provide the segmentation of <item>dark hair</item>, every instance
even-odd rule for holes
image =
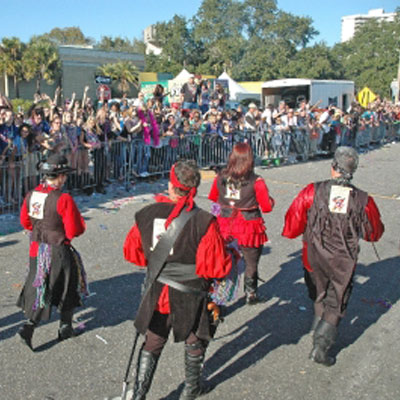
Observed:
[[[226,168],[222,170],[221,174],[225,182],[229,181],[235,184],[241,183],[242,184],[246,182],[250,177],[253,172],[254,168],[254,157],[252,149],[248,143],[239,143],[234,146],[232,151],[229,157],[228,164]]]
[[[196,161],[192,160],[186,160],[182,161],[178,161],[175,165],[175,173],[178,180],[182,185],[192,188],[192,187],[196,187],[196,188],[200,185],[201,177]],[[188,192],[174,186],[175,193],[180,196],[185,196]]]
[[[29,152],[34,144],[34,136],[30,125],[26,123],[24,123],[20,125],[19,129],[19,133],[22,138],[21,132],[23,128],[27,129],[29,133],[28,134],[26,138],[26,139],[28,146]]]

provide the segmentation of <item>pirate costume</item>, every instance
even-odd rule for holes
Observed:
[[[221,233],[226,240],[230,241],[236,239],[241,250],[246,264],[244,283],[247,304],[255,304],[259,299],[257,295],[258,265],[264,244],[269,240],[266,234],[266,229],[261,212],[266,213],[271,212],[274,206],[274,200],[270,197],[269,192],[264,180],[252,172],[248,179],[234,184],[220,174],[215,178],[210,192],[208,197],[210,200],[219,204],[220,208],[219,214],[217,218]]]
[[[176,342],[185,341],[185,385],[182,398],[187,400],[196,398],[204,392],[200,379],[206,348],[215,331],[210,321],[210,313],[207,308],[207,295],[211,278],[223,278],[230,272],[231,260],[225,249],[225,243],[219,232],[217,222],[212,215],[196,207],[194,200],[197,188],[185,186],[179,181],[175,172],[176,163],[170,170],[170,181],[173,187],[181,189],[186,193],[175,202],[161,194],[156,196],[156,203],[148,206],[137,212],[135,217],[136,223],[127,235],[124,245],[124,253],[125,259],[139,266],[147,266],[147,286],[137,313],[135,324],[136,329],[146,337],[145,342],[139,353],[133,400],[144,399],[150,387],[159,357],[166,343],[171,328]],[[162,266],[160,274],[152,281],[148,279],[155,273],[152,257],[157,250],[158,240],[162,241],[163,234],[168,235],[170,225],[188,212],[194,212],[185,224],[176,239],[170,252]]]
[[[372,242],[378,241],[382,236],[384,229],[377,206],[372,197],[350,183],[358,164],[358,156],[354,149],[347,147],[338,147],[332,163],[333,179],[310,184],[302,190],[292,203],[285,216],[285,224],[282,235],[288,238],[295,238],[303,233],[303,260],[306,284],[309,292],[309,296],[314,303],[314,319],[312,329],[314,329],[314,344],[310,357],[313,361],[329,366],[335,364],[335,359],[326,354],[335,341],[338,326],[345,313],[352,289],[352,283],[359,250],[359,238]]]
[[[46,162],[41,164],[40,171],[47,179],[26,195],[21,209],[20,220],[23,227],[30,232],[29,269],[25,284],[19,297],[17,304],[24,312],[28,320],[19,331],[19,335],[32,350],[32,337],[34,329],[41,320],[46,320],[50,318],[52,306],[56,306],[60,312],[60,325],[58,333],[59,340],[67,339],[73,335],[72,318],[74,308],[81,305],[81,295],[88,295],[86,276],[79,254],[71,245],[71,240],[85,232],[85,223],[72,197],[66,193],[62,193],[60,187],[52,185],[52,180],[73,170],[68,167],[66,157],[54,153]]]

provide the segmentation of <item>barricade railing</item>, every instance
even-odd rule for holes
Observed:
[[[223,136],[216,134],[194,134],[167,136],[162,137],[158,146],[149,145],[138,139],[128,141],[116,140],[91,150],[79,149],[75,157],[65,154],[70,160],[74,159],[75,171],[69,175],[66,185],[67,190],[78,189],[90,193],[94,190],[102,191],[109,181],[119,181],[128,190],[133,180],[140,176],[165,176],[177,159],[194,159],[202,169],[226,163],[235,143],[248,142],[251,146],[258,164],[262,163],[278,165],[285,161],[304,160],[321,152],[322,140],[322,130],[319,137],[310,136],[310,132],[305,129],[297,128],[289,131],[274,129],[251,131],[236,131]],[[43,156],[38,151],[18,160],[0,165],[0,213],[17,212],[26,193],[37,185],[41,177],[33,167]],[[357,148],[369,147],[373,143],[378,143],[400,139],[400,123],[390,123],[382,122],[376,127],[367,126],[357,131],[354,138],[349,128],[345,127],[338,131],[329,133],[331,143],[334,142],[335,146],[329,148],[328,152],[338,145],[353,145]]]

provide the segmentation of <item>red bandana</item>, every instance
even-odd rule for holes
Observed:
[[[173,186],[188,192],[185,196],[180,197],[174,208],[166,221],[165,225],[166,229],[172,221],[174,219],[179,216],[183,208],[187,205],[186,211],[190,211],[194,206],[194,198],[197,193],[197,187],[188,187],[180,183],[175,173],[175,163],[170,170],[170,181]]]

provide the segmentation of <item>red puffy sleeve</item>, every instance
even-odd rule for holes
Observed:
[[[85,231],[86,227],[85,223],[72,197],[68,193],[63,193],[60,197],[57,203],[57,211],[62,218],[67,239],[70,240],[80,235]]]
[[[375,242],[379,240],[382,236],[384,232],[384,226],[382,222],[379,210],[375,202],[371,196],[368,196],[368,200],[367,204],[365,208],[365,212],[366,212],[369,224],[364,227],[364,238],[366,241]]]
[[[142,241],[140,232],[136,223],[131,229],[128,234],[125,240],[123,247],[123,253],[126,260],[139,266],[146,266],[147,262],[142,245]]]
[[[210,192],[208,196],[209,200],[214,201],[212,202],[217,202],[219,197],[219,191],[217,185],[217,181],[218,177],[216,177],[213,182]]]
[[[29,216],[26,202],[26,198],[25,198],[22,205],[20,215],[20,222],[24,229],[30,230],[31,232],[32,228],[32,224]]]
[[[285,224],[283,230],[282,235],[290,239],[295,238],[304,233],[306,227],[307,221],[307,212],[313,203],[314,197],[314,184],[310,184],[302,190],[294,200],[286,213],[285,218]]]
[[[275,202],[273,198],[269,196],[269,192],[266,184],[264,180],[260,177],[255,181],[254,185],[254,189],[256,194],[256,199],[263,213],[267,213],[271,212],[275,204]]]
[[[232,265],[231,256],[226,252],[225,242],[222,237],[216,220],[213,220],[209,226],[207,231],[201,240],[198,247],[196,255],[196,274],[200,277],[208,279],[211,278],[223,278],[230,272]]]

